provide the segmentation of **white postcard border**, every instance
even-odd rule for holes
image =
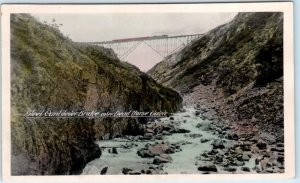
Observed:
[[[293,42],[294,38],[293,25],[293,2],[271,2],[269,3],[240,3],[180,4],[154,4],[110,5],[5,5],[1,6],[2,20],[2,110],[2,170],[3,180],[18,181],[26,182],[27,181],[81,181],[104,182],[133,181],[176,181],[231,180],[265,180],[295,178],[295,133],[294,88],[294,47]],[[11,146],[10,141],[10,78],[10,13],[33,13],[37,14],[62,13],[176,13],[217,12],[284,12],[284,115],[285,165],[285,173],[265,174],[212,174],[208,175],[196,174],[152,175],[141,175],[137,176],[131,175],[89,175],[67,176],[11,176],[10,167],[10,150]]]

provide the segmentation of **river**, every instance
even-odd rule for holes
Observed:
[[[212,144],[217,140],[224,140],[210,127],[214,126],[211,121],[201,118],[201,115],[196,115],[196,110],[192,107],[187,107],[181,112],[175,113],[171,118],[167,117],[156,120],[152,123],[159,125],[164,124],[170,124],[175,126],[176,128],[188,130],[188,133],[163,133],[162,137],[158,139],[152,139],[146,140],[135,137],[117,138],[110,140],[104,140],[96,142],[102,150],[102,154],[100,158],[94,160],[88,163],[82,172],[82,175],[99,175],[103,169],[107,169],[105,173],[113,175],[117,174],[121,174],[125,167],[135,174],[146,173],[150,168],[152,174],[178,174],[209,173],[206,171],[199,171],[198,168],[201,164],[205,164],[210,163],[215,165],[217,169],[217,173],[227,173],[231,172],[240,173],[255,173],[252,169],[255,165],[255,158],[251,157],[241,165],[237,166],[232,165],[233,169],[224,169],[222,162],[221,165],[214,163],[215,160],[208,161],[201,158],[201,154],[208,153],[214,149]],[[181,146],[172,153],[167,155],[171,157],[171,161],[163,164],[153,164],[153,158],[143,158],[137,154],[138,150],[147,146],[155,145],[156,144],[176,144]],[[224,149],[228,149],[237,142],[233,140],[225,140]],[[241,170],[241,166],[250,168],[247,172]],[[218,149],[218,154],[224,154],[222,150]],[[117,152],[113,152],[114,147]]]

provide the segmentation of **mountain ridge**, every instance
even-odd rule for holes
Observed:
[[[155,110],[165,110],[169,112],[174,112],[180,108],[182,99],[179,94],[172,90],[162,86],[130,64],[122,63],[110,49],[84,44],[78,44],[61,34],[55,24],[44,24],[39,22],[29,14],[11,14],[11,115],[12,175],[52,175],[79,174],[88,161],[101,157],[101,149],[95,144],[96,140],[106,139],[128,134],[135,135],[142,133],[141,123],[145,122],[145,118],[98,118],[92,119],[72,118],[53,118],[49,119],[27,118],[22,115],[29,111],[43,109],[76,111],[83,110],[98,110],[105,111],[128,110],[150,111]]]
[[[183,95],[186,104],[199,105],[206,105],[217,111],[223,121],[229,120],[236,123],[249,123],[256,126],[259,130],[268,132],[280,141],[283,141],[283,14],[279,12],[259,12],[255,13],[240,13],[230,22],[220,26],[208,32],[202,37],[186,47],[180,52],[161,62],[147,73],[163,85],[174,89]]]

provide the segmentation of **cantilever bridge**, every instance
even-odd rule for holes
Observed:
[[[194,34],[190,35],[184,35],[172,36],[164,35],[154,36],[140,37],[132,38],[118,39],[110,41],[98,42],[88,42],[91,44],[102,46],[104,47],[113,49],[121,60],[125,58],[130,54],[136,50],[136,48],[142,44],[144,44],[151,48],[151,49],[163,58],[166,58],[167,56],[172,54],[181,49],[190,43],[194,40],[199,38],[203,35],[201,34]]]

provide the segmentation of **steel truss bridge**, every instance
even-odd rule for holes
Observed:
[[[163,59],[172,54],[180,50],[184,47],[191,43],[193,41],[201,37],[202,37],[203,34],[194,34],[192,35],[184,35],[172,36],[164,35],[154,36],[140,37],[132,38],[118,39],[110,41],[98,42],[88,42],[91,44],[113,49],[118,56],[121,60],[125,59],[126,57],[136,50],[136,48],[143,44],[147,45],[149,47],[155,52],[163,58]]]

